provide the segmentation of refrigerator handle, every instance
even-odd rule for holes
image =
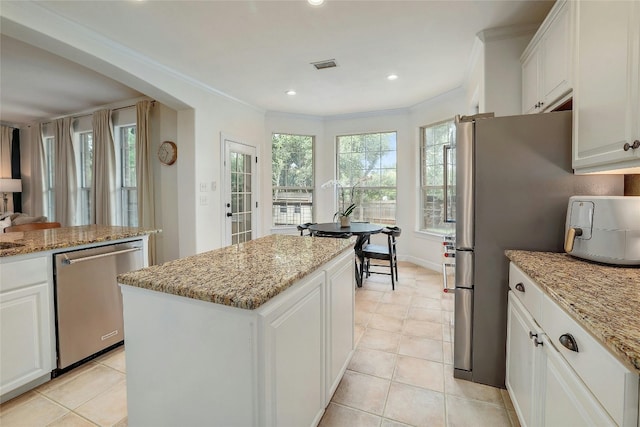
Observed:
[[[443,197],[444,203],[443,202],[444,216],[444,223],[455,223],[455,218],[451,218],[449,215],[449,174],[448,170],[449,160],[449,152],[453,147],[450,145],[443,145],[443,179],[444,185],[443,189],[444,193]]]

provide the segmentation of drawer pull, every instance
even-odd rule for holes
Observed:
[[[564,334],[559,337],[559,339],[560,343],[566,348],[572,351],[577,352],[579,351],[577,343],[574,337],[570,334]]]
[[[525,289],[523,283],[519,282],[521,283],[519,283],[515,285],[515,289],[519,291],[524,293],[525,291]]]

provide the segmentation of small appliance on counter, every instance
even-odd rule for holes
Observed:
[[[623,265],[640,265],[640,196],[572,196],[569,200],[566,219],[565,236],[565,251],[569,254],[576,257],[608,264]]]

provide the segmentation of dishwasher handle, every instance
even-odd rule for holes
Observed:
[[[75,259],[69,259],[65,253],[65,259],[62,260],[62,264],[69,265],[77,263],[91,260],[105,257],[118,255],[132,252],[139,251],[143,248],[138,247],[132,248],[101,254],[84,257]]]

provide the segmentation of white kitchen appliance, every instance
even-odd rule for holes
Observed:
[[[585,259],[609,264],[624,265],[640,265],[640,196],[572,196],[569,200],[566,219],[565,236],[565,251],[573,256]]]

